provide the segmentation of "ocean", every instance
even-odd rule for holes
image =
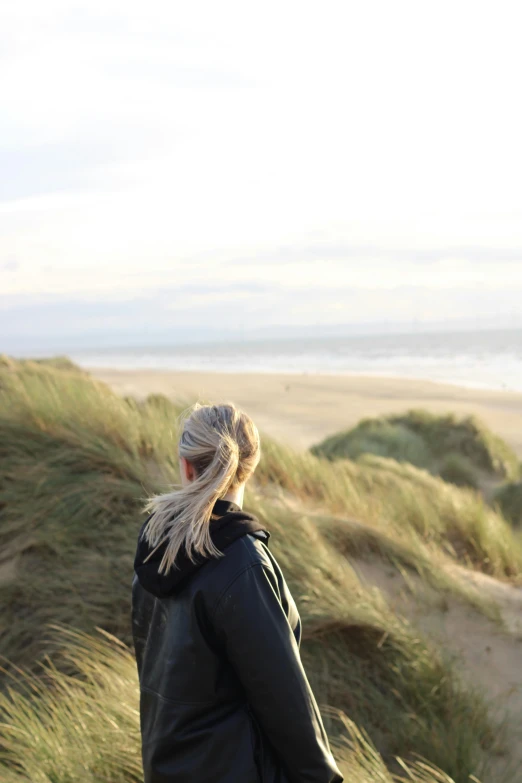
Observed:
[[[147,346],[143,347],[108,348],[70,353],[71,358],[82,366],[103,368],[277,373],[308,374],[352,374],[425,379],[471,387],[522,391],[522,329],[508,330],[348,336],[299,339],[270,339]]]

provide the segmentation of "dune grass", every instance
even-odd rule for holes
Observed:
[[[140,783],[143,778],[140,754],[138,696],[135,660],[130,651],[115,638],[100,634],[92,636],[63,627],[49,636],[62,667],[58,668],[52,658],[44,661],[38,674],[22,671],[10,676],[11,688],[0,696],[0,779],[5,783],[110,783]]]
[[[362,523],[365,529],[361,544],[372,539],[376,546],[382,545],[382,553],[390,552],[394,557],[400,552],[406,558],[405,563],[414,567],[446,557],[499,578],[519,583],[522,577],[522,542],[502,516],[486,504],[479,493],[469,488],[457,488],[430,474],[407,463],[399,463],[394,460],[367,455],[358,463],[345,460],[331,462],[308,453],[299,453],[269,438],[264,438],[264,458],[257,471],[258,481],[279,486],[312,508]]]
[[[124,650],[114,663],[121,685],[112,692],[108,678],[86,673],[72,638],[70,656],[62,655],[57,669],[42,678],[38,662],[55,649],[50,623],[90,635],[97,626],[130,645],[130,590],[133,558],[143,499],[177,481],[177,418],[184,408],[158,396],[142,403],[117,397],[106,386],[67,368],[57,369],[32,363],[0,369],[0,599],[3,605],[0,647],[4,662],[4,688],[19,665],[38,676],[28,691],[6,690],[0,735],[7,780],[64,783],[79,780],[130,783],[136,773],[136,675]],[[303,658],[319,702],[347,715],[371,737],[379,751],[377,757],[355,728],[350,735],[324,712],[333,740],[352,737],[346,764],[356,764],[360,780],[391,781],[400,770],[394,756],[410,761],[417,753],[442,770],[441,774],[415,767],[411,780],[470,782],[470,776],[487,774],[487,760],[498,740],[481,695],[463,686],[444,654],[392,611],[378,591],[362,587],[345,556],[380,548],[385,556],[396,558],[437,580],[437,558],[460,561],[507,579],[521,576],[522,554],[510,526],[472,491],[458,489],[423,471],[390,460],[373,458],[363,463],[332,462],[292,450],[262,436],[263,457],[245,498],[245,507],[264,519],[272,534],[271,547],[282,566],[303,617]],[[78,751],[82,724],[88,738],[87,761],[82,762]],[[91,655],[92,665],[107,671],[105,648]],[[112,721],[114,732],[102,743],[105,721]],[[291,498],[291,506],[277,502],[278,491]],[[128,765],[116,770],[120,753],[126,754]],[[9,578],[2,579],[2,566],[10,565]],[[46,758],[46,776],[36,776]],[[86,704],[84,722],[78,711]],[[23,734],[24,719],[32,729]]]
[[[497,480],[512,480],[520,477],[520,465],[517,456],[505,442],[493,433],[476,417],[459,418],[452,414],[437,415],[421,410],[410,410],[407,414],[365,419],[351,429],[334,434],[311,448],[313,454],[330,460],[345,459],[358,459],[361,455],[368,454],[395,459],[400,462],[407,462],[441,476],[448,482],[478,488],[482,474]]]
[[[67,673],[48,658],[42,665],[39,675],[18,671],[12,689],[0,696],[0,735],[2,746],[0,753],[0,772],[3,783],[136,783],[142,781],[138,705],[139,696],[135,662],[131,651],[115,638],[98,629],[97,636],[54,625],[55,657],[66,661],[71,671]],[[361,783],[396,783],[405,779],[390,772],[368,735],[339,710],[328,710],[339,727],[333,743],[337,760],[346,780]],[[423,760],[408,764],[396,758],[393,763],[414,783],[452,783],[452,778]]]
[[[522,528],[522,482],[509,482],[499,487],[494,496],[494,502],[500,510],[505,518],[517,528]]]
[[[87,372],[74,363],[66,356],[60,356],[30,359],[14,359],[5,354],[0,354],[0,368],[16,370],[20,367],[30,368],[32,366],[42,366],[58,370],[65,370],[71,372],[87,375]]]
[[[311,447],[311,453],[331,460],[348,458],[354,460],[363,454],[370,453],[378,456],[394,458],[398,461],[411,463],[419,467],[428,468],[433,461],[433,454],[422,436],[412,431],[402,423],[397,423],[384,419],[365,419],[351,429],[337,433],[326,438],[322,442]]]
[[[323,703],[347,712],[356,723],[368,730],[388,763],[397,755],[408,757],[413,750],[444,769],[457,780],[466,779],[467,772],[480,770],[482,750],[490,748],[494,738],[485,707],[479,694],[468,690],[464,693],[451,666],[442,653],[403,619],[395,614],[379,592],[362,586],[341,550],[333,545],[312,517],[302,512],[276,507],[255,496],[247,499],[272,532],[273,549],[296,599],[303,620],[304,640],[302,655],[314,689]]]

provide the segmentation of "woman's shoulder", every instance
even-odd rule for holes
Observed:
[[[242,571],[247,569],[256,565],[262,565],[271,568],[273,559],[266,543],[267,540],[257,533],[249,533],[239,538],[222,550],[224,555],[212,563],[215,571],[222,578],[234,577]]]
[[[261,566],[271,571],[278,570],[276,562],[266,543],[267,539],[256,533],[249,533],[237,539],[222,550],[222,556],[211,560],[200,570],[193,582],[193,589],[202,590],[210,596],[216,596],[220,591],[224,590],[243,573],[251,568]]]

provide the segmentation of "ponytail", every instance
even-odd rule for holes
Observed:
[[[193,562],[196,555],[219,557],[221,553],[212,542],[210,534],[211,515],[215,502],[233,488],[243,483],[254,471],[260,459],[259,434],[253,420],[232,404],[216,405],[202,405],[196,402],[184,424],[179,444],[179,456],[184,457],[193,464],[197,475],[188,485],[168,493],[151,497],[144,508],[151,515],[144,529],[143,535],[154,551],[167,540],[166,549],[158,569],[160,573],[167,573],[173,564],[181,547]]]

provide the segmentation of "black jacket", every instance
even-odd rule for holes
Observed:
[[[237,504],[219,499],[212,510],[222,518],[211,523],[211,539],[225,556],[198,560],[195,566],[182,553],[167,576],[156,573],[164,548],[160,548],[147,563],[142,562],[150,549],[139,535],[132,589],[132,626],[140,686],[140,719],[145,783],[341,783],[343,779],[332,756],[320,714],[300,659],[301,620],[281,570],[267,546],[270,535],[253,515],[243,512]]]

